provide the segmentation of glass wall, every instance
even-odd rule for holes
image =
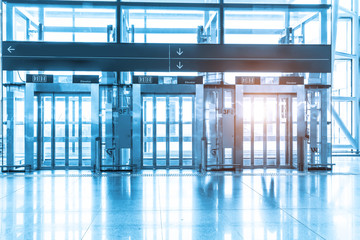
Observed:
[[[332,130],[333,152],[335,153],[340,152],[359,151],[359,129],[358,125],[359,117],[359,109],[357,101],[360,92],[358,91],[359,86],[356,80],[359,76],[358,61],[359,54],[357,49],[359,41],[356,37],[359,30],[358,21],[358,11],[354,6],[358,6],[358,2],[350,0],[341,0],[339,3],[338,17],[336,20],[336,35],[334,59],[332,98],[333,115]]]
[[[205,43],[218,44],[226,43],[243,44],[329,44],[331,40],[331,33],[330,28],[331,20],[330,5],[325,1],[254,1],[230,0],[223,3],[213,0],[182,1],[178,0],[160,0],[162,7],[149,7],[133,0],[129,0],[126,4],[120,2],[91,4],[80,6],[75,1],[74,6],[53,4],[4,4],[5,40],[26,41],[88,42],[158,43],[184,43],[201,44]],[[178,2],[176,6],[172,6],[174,2]],[[238,4],[225,4],[227,3],[240,3]],[[156,0],[149,0],[148,3]]]
[[[250,44],[330,44],[330,37],[328,29],[330,28],[330,18],[331,14],[328,10],[318,9],[301,9],[277,8],[269,9],[253,8],[251,9],[225,10],[225,43]]]
[[[16,5],[8,4],[6,10],[7,26],[5,40],[32,41],[38,41],[75,42],[112,42],[116,40],[115,33],[115,7],[106,7],[86,8],[80,7],[39,5],[35,7],[32,5]],[[14,21],[7,21],[12,18]],[[11,27],[11,22],[13,27]]]
[[[139,9],[123,8],[122,11],[123,18],[122,35],[122,42],[149,43],[218,43],[218,11],[210,10],[194,10],[178,9],[174,10],[162,9]]]

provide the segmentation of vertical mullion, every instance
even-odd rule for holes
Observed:
[[[43,102],[41,96],[42,95],[37,95],[38,101],[38,112],[37,131],[37,168],[39,169],[42,167],[43,155],[42,156],[43,151],[42,147],[43,147],[43,124],[43,112],[45,112],[41,110],[41,107]]]
[[[218,123],[218,136],[217,140],[218,140],[217,144],[218,150],[217,148],[218,154],[218,160],[217,164],[224,164],[224,157],[223,138],[223,118],[222,118],[224,103],[224,88],[220,88],[219,92],[219,96],[217,100],[218,102],[218,107],[217,112],[218,116],[222,116],[217,119]]]
[[[287,112],[286,112],[285,133],[285,165],[288,165],[289,163],[289,114],[290,110],[289,103],[290,105],[289,98],[290,97],[286,97],[286,104],[285,108]]]
[[[280,97],[278,94],[276,97],[276,166],[279,167],[280,165],[280,106]]]
[[[69,96],[67,95],[63,96],[65,97],[65,166],[68,167],[69,165]]]
[[[116,13],[116,43],[120,43],[121,41],[121,20],[122,16],[120,4],[120,0],[117,0]]]
[[[153,110],[153,120],[152,118],[153,126],[153,168],[157,167],[156,166],[157,148],[156,145],[157,141],[156,134],[156,129],[157,125],[156,120],[156,98],[153,94],[152,98]]]
[[[251,107],[252,105],[251,112],[251,166],[254,167],[254,96],[251,96]]]
[[[79,108],[78,121],[78,157],[78,166],[81,167],[82,165],[82,95],[80,95],[79,98],[79,105],[78,110]]]
[[[293,100],[292,102],[293,98],[291,95],[289,98],[289,115],[288,113],[289,119],[289,153],[290,167],[294,166],[293,165]]]
[[[179,99],[179,166],[182,167],[183,165],[183,120],[182,113],[183,109],[182,106],[183,96],[180,96]]]
[[[169,133],[170,135],[169,127],[170,129],[169,124],[170,126],[169,119],[170,106],[169,103],[169,96],[166,96],[166,129],[166,162],[166,167],[168,168],[170,164],[169,157],[170,159],[170,138]]]
[[[191,135],[192,147],[192,166],[193,168],[195,164],[194,161],[195,156],[194,151],[195,144],[194,141],[195,123],[195,96],[193,95],[191,96],[192,102],[192,131]]]
[[[263,165],[266,166],[267,164],[267,109],[268,111],[267,104],[267,97],[266,97],[262,100],[264,100],[263,105],[264,103],[264,110],[263,127]]]
[[[51,94],[51,98],[52,102],[51,101],[52,106],[51,113],[51,167],[54,168],[55,166],[55,142],[56,144],[55,137],[56,139],[55,132],[55,98],[54,94]]]
[[[224,26],[225,28],[224,19],[225,18],[224,15],[225,15],[224,10],[224,0],[220,0],[220,7],[219,12],[220,10],[219,17],[219,32],[220,30],[219,38],[220,36],[219,42],[220,44],[224,44],[224,37],[225,31]]]

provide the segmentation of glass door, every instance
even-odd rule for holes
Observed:
[[[91,143],[91,113],[91,98],[89,94],[78,94],[74,95],[66,94],[43,94],[37,94],[38,101],[37,146],[38,166],[43,169],[58,169],[86,167],[90,167]]]
[[[296,108],[294,113],[293,108],[296,103],[296,97],[291,95],[245,95],[243,105],[244,106],[243,113],[244,118],[243,145],[244,152],[243,159],[243,164],[244,168],[273,167],[290,168],[294,166],[293,161],[296,157],[296,132]]]
[[[172,168],[193,167],[193,139],[194,97],[186,95],[143,95],[142,100],[142,168]]]
[[[207,167],[214,169],[214,168],[233,167],[234,159],[234,134],[235,130],[234,126],[235,122],[235,114],[234,89],[229,87],[225,88],[216,88],[210,87],[205,89],[205,105],[204,103],[205,111],[205,128],[207,143]]]

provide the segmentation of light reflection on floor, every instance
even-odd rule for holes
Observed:
[[[219,173],[205,176],[196,174],[181,176],[175,171],[144,172],[144,174],[126,175],[108,173],[104,176],[91,176],[90,172],[59,172],[54,173],[42,171],[27,175],[0,175],[0,239],[150,239],[192,240],[205,239],[222,239],[226,240],[243,239],[360,239],[360,173],[351,175],[331,174],[271,174],[235,175]]]

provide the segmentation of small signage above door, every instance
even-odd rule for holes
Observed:
[[[279,80],[279,85],[304,85],[304,77],[296,76],[286,76],[284,77],[280,77]]]
[[[182,77],[178,77],[177,79],[177,83],[180,84],[203,84],[203,77],[201,76],[186,76]]]
[[[158,76],[134,76],[133,79],[133,84],[158,84]]]
[[[236,84],[243,85],[260,85],[260,77],[248,76],[236,76],[235,81],[236,79]]]
[[[87,83],[85,84],[99,83],[99,76],[97,75],[73,75],[73,83]]]
[[[53,75],[37,74],[27,74],[26,77],[26,83],[53,83]]]
[[[273,77],[269,77],[249,76],[235,76],[236,84],[243,85],[271,85],[304,85],[304,77],[300,76],[289,76]]]

